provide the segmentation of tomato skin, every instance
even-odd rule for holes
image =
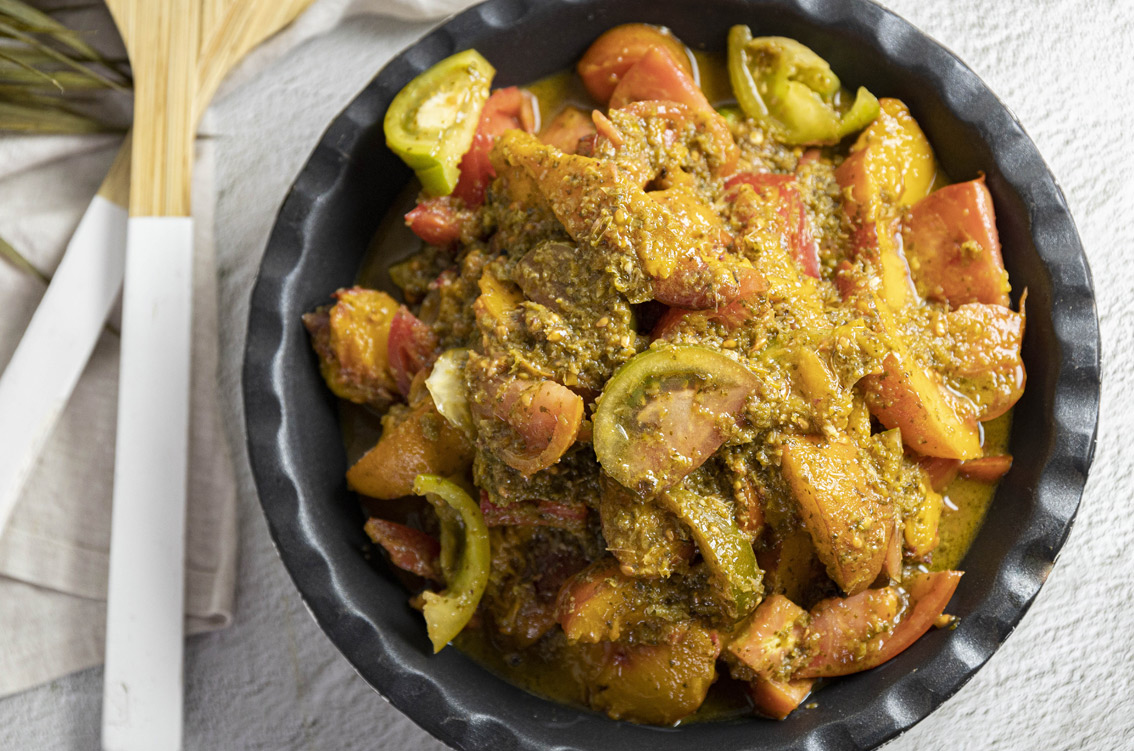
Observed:
[[[387,346],[387,357],[389,365],[402,396],[408,396],[413,378],[417,373],[429,367],[437,357],[438,341],[431,328],[416,317],[404,306],[400,306],[391,323]]]
[[[735,330],[751,317],[750,311],[739,299],[718,309],[692,310],[675,307],[669,307],[658,320],[652,330],[651,341],[670,338],[684,322],[692,318],[701,317],[711,321],[719,322],[729,331]]]
[[[983,457],[965,462],[960,467],[959,472],[963,477],[985,483],[996,483],[1010,470],[1013,460],[1012,455],[997,455]]]
[[[797,679],[789,681],[774,681],[758,679],[748,684],[748,691],[756,712],[772,719],[783,720],[809,696],[815,681],[811,679]]]
[[[454,207],[450,198],[446,197],[428,198],[422,201],[412,210],[405,215],[405,221],[413,233],[428,244],[444,248],[448,248],[458,241],[462,234],[464,218],[458,210]]]
[[[982,176],[978,179],[941,188],[915,204],[908,215],[904,229],[905,249],[917,287],[928,299],[947,302],[954,307],[974,302],[1003,305],[1009,305],[1007,273],[1004,268],[992,199]]]
[[[957,475],[962,464],[961,460],[927,456],[918,456],[917,461],[925,472],[933,490],[939,492],[943,491]]]
[[[859,672],[878,666],[901,653],[929,630],[943,612],[956,589],[964,572],[950,571],[915,574],[905,582],[910,604],[899,614],[895,587],[866,591],[851,598],[830,598],[819,603],[811,610],[811,632],[818,635],[818,647],[810,663],[793,675],[797,678],[834,677]],[[896,621],[892,631],[870,635],[871,626],[887,621]]]
[[[641,23],[632,23],[614,27],[597,38],[586,51],[576,67],[588,93],[599,103],[605,105],[610,99],[622,76],[652,48],[658,46],[668,51],[687,72],[692,72],[687,53],[682,43],[667,30]]]
[[[470,49],[451,56],[437,63],[415,78],[398,93],[387,110],[383,124],[387,146],[415,171],[426,193],[436,197],[450,194],[459,179],[459,161],[471,144],[478,124],[473,118],[488,98],[490,85],[496,71],[479,53]]]
[[[612,93],[608,107],[614,110],[636,101],[672,101],[687,105],[690,109],[704,111],[713,109],[704,94],[689,74],[668,51],[658,45],[647,50],[640,60],[627,70]]]
[[[493,409],[494,416],[509,425],[519,437],[519,446],[506,445],[497,447],[496,452],[504,462],[527,476],[555,464],[577,438],[585,407],[582,398],[563,385],[548,379],[536,381],[516,379],[503,386]]]
[[[729,178],[725,184],[726,190],[743,184],[751,186],[761,198],[774,203],[784,226],[784,233],[794,256],[802,272],[817,279],[820,275],[820,264],[817,245],[798,188],[797,180],[793,175],[762,173],[741,173]]]
[[[484,105],[472,143],[460,162],[460,176],[452,194],[462,199],[469,208],[476,208],[483,204],[488,184],[495,178],[495,171],[491,163],[490,154],[497,137],[508,129],[518,129],[529,133],[535,130],[534,107],[531,94],[515,86],[494,91]]]
[[[372,516],[366,523],[365,530],[373,542],[382,546],[387,552],[392,563],[400,568],[432,581],[443,582],[444,578],[439,564],[440,542],[435,538],[417,529]]]
[[[596,133],[596,129],[590,115],[575,107],[565,107],[547,126],[540,135],[540,140],[546,144],[553,146],[568,154],[574,154],[578,152],[579,140]]]
[[[580,531],[585,527],[589,509],[581,502],[558,502],[542,500],[535,500],[513,503],[503,506],[493,503],[487,492],[482,489],[480,497],[480,507],[487,526],[545,526]]]

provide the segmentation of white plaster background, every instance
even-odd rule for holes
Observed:
[[[1134,3],[1122,0],[885,0],[890,7],[955,52],[975,70],[1019,117],[1066,192],[1093,269],[1103,334],[1104,388],[1098,451],[1077,523],[1047,584],[1020,627],[974,679],[941,709],[887,747],[893,751],[1134,749],[1134,534],[1134,400],[1134,282],[1130,276],[1134,249],[1134,97]],[[421,35],[428,26],[361,17],[305,44],[219,103],[215,110],[219,204],[216,215],[221,299],[221,381],[229,439],[239,452],[241,551],[235,625],[225,631],[188,640],[185,749],[356,749],[437,750],[445,748],[374,694],[327,641],[303,607],[267,536],[244,455],[239,380],[247,303],[261,251],[285,192],[329,121],[395,51]],[[0,702],[0,749],[97,749],[102,669],[96,667]]]

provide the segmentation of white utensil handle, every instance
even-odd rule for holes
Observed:
[[[175,751],[181,747],[182,713],[184,567],[190,366],[192,269],[192,219],[144,217],[129,220],[124,292],[117,436],[114,482],[103,715],[103,746],[106,751]]]
[[[91,354],[122,283],[127,225],[127,210],[97,195],[92,201],[77,228],[47,290],[0,380],[0,535],[6,525],[20,492]]]

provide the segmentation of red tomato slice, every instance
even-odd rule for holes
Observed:
[[[748,692],[757,713],[773,719],[783,720],[807,698],[815,682],[813,679],[799,679],[783,682],[758,679],[748,683]]]
[[[577,438],[583,414],[583,400],[568,388],[551,380],[532,381],[516,379],[504,386],[493,409],[495,416],[508,424],[516,433],[520,440],[514,443],[497,446],[496,451],[502,460],[525,475],[529,475],[555,464]]]
[[[925,472],[934,491],[941,493],[957,475],[962,464],[961,460],[926,456],[918,456],[916,460]]]
[[[750,316],[750,312],[740,299],[715,310],[711,309],[697,311],[674,307],[668,308],[658,320],[651,333],[651,340],[668,339],[675,335],[686,322],[692,323],[698,319],[722,323],[727,331],[732,331],[740,327]]]
[[[687,105],[691,110],[712,111],[710,103],[687,71],[681,67],[670,53],[660,46],[653,46],[622,76],[609,101],[609,109],[618,109],[630,103],[640,101],[672,101]]]
[[[997,455],[984,457],[964,462],[959,469],[961,475],[969,479],[987,483],[996,483],[1010,470],[1013,460],[1012,455]]]
[[[408,397],[411,382],[416,374],[430,366],[437,357],[438,340],[431,328],[416,317],[404,306],[400,306],[391,323],[387,344],[387,357],[391,371],[402,395]]]
[[[905,650],[926,632],[943,612],[956,589],[963,573],[958,570],[916,574],[905,582],[910,602],[903,613],[897,587],[869,590],[849,598],[830,598],[819,603],[811,610],[810,633],[818,635],[815,656],[807,666],[795,674],[796,678],[836,677],[866,670],[882,664]]]
[[[784,226],[784,232],[795,259],[804,273],[815,278],[820,277],[820,266],[817,243],[807,216],[796,178],[792,175],[763,173],[743,173],[734,176],[725,183],[726,189],[745,184],[752,186],[763,200],[773,202]]]
[[[444,248],[450,247],[461,237],[464,218],[453,206],[449,197],[427,198],[405,215],[405,222],[418,237],[428,244]]]
[[[585,525],[588,513],[587,507],[581,502],[558,502],[542,500],[525,501],[501,506],[493,503],[487,492],[482,490],[480,500],[480,507],[487,526],[545,526],[580,531]]]
[[[659,46],[667,50],[679,61],[685,60],[683,66],[691,72],[686,51],[682,43],[667,30],[644,24],[636,23],[617,26],[604,33],[588,48],[577,65],[577,71],[585,87],[597,103],[606,104],[610,99],[620,79],[635,64],[653,47]]]
[[[401,524],[374,517],[366,522],[364,529],[373,542],[382,546],[388,554],[392,563],[400,568],[432,581],[443,582],[444,578],[439,564],[440,546],[439,541],[422,531]]]
[[[496,176],[489,157],[496,138],[508,129],[519,129],[529,133],[535,130],[535,116],[532,94],[516,87],[509,87],[493,92],[484,105],[476,133],[471,146],[462,159],[460,165],[460,176],[452,194],[462,199],[468,207],[474,208],[483,204],[487,186]]]
[[[540,135],[540,140],[544,143],[555,147],[568,154],[577,154],[580,140],[596,133],[596,128],[590,115],[577,108],[569,106],[562,110],[548,125]]]
[[[975,302],[1003,305],[1009,304],[1007,274],[1004,268],[992,199],[982,178],[941,188],[915,204],[907,217],[904,229],[905,250],[914,279],[919,289],[928,299],[947,302],[954,306]]]
[[[763,680],[775,680],[783,678],[785,669],[790,669],[788,662],[793,652],[806,636],[807,612],[782,594],[774,594],[764,599],[740,629],[736,636],[727,646],[727,650]]]

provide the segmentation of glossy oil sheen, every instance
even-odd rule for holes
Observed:
[[[249,452],[261,501],[282,558],[308,605],[328,636],[367,680],[420,725],[455,748],[656,751],[684,749],[874,749],[918,721],[958,690],[1009,634],[1035,597],[1070,529],[1093,453],[1098,412],[1099,339],[1089,270],[1063,196],[1034,146],[1012,115],[960,60],[893,14],[865,0],[493,0],[454,18],[392,61],[328,129],[280,211],[252,298],[244,377]],[[955,630],[933,631],[886,665],[833,683],[816,696],[817,706],[778,723],[751,718],[666,729],[631,725],[535,697],[491,675],[455,649],[433,656],[417,613],[407,606],[401,584],[367,562],[357,503],[344,484],[346,465],[334,396],[324,388],[300,317],[356,278],[377,225],[411,173],[384,147],[380,121],[392,97],[419,71],[457,50],[476,46],[499,71],[496,86],[522,84],[573,64],[593,38],[611,26],[632,20],[668,25],[692,48],[720,49],[730,25],[747,22],[755,33],[794,36],[826,58],[846,84],[904,100],[933,143],[943,167],[955,182],[986,172],[1014,289],[1029,288],[1028,327],[1023,350],[1030,383],[1016,410],[1010,452],[1016,458],[963,565],[967,573],[947,610],[963,618]]]

